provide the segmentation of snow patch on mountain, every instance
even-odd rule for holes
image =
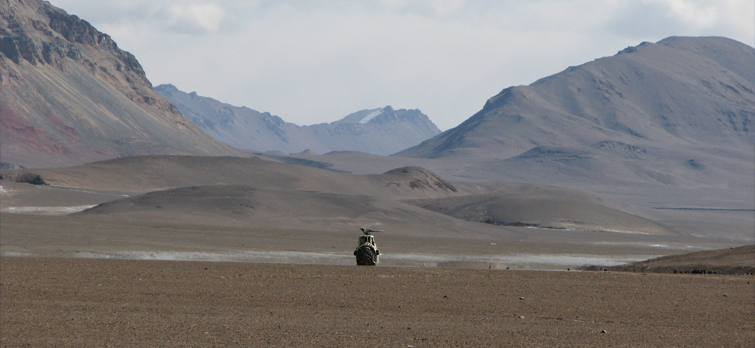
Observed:
[[[367,123],[375,117],[379,115],[383,112],[383,108],[379,108],[374,110],[368,114],[363,118],[358,123],[365,124]]]

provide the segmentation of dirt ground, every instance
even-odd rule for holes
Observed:
[[[96,259],[5,257],[0,258],[1,340],[2,347],[282,347],[340,347],[601,346],[706,346],[755,347],[755,276],[745,276],[489,270],[238,263],[116,260]]]

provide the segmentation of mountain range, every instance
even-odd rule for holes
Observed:
[[[433,158],[469,154],[504,157],[512,157],[537,147],[545,148],[578,146],[589,147],[606,140],[620,141],[632,144],[675,143],[679,145],[709,146],[732,148],[750,147],[755,141],[752,125],[755,120],[755,49],[730,39],[711,37],[697,38],[671,37],[654,44],[646,42],[626,49],[611,57],[602,58],[539,80],[528,86],[509,87],[487,101],[482,110],[455,128],[416,147],[402,152],[401,156]]]
[[[470,180],[536,182],[585,188],[602,192],[622,192],[636,195],[640,190],[655,196],[669,188],[676,190],[675,194],[710,198],[715,190],[719,203],[699,201],[697,205],[718,204],[729,197],[748,207],[752,206],[753,180],[755,173],[755,49],[733,40],[719,37],[670,37],[655,43],[644,42],[637,46],[624,49],[613,56],[598,59],[541,79],[527,86],[509,87],[487,101],[481,110],[458,126],[395,155],[400,157],[436,159],[429,167],[446,177]]]
[[[648,206],[754,208],[755,136],[755,48],[730,39],[718,37],[670,37],[654,43],[645,42],[523,86],[508,87],[485,103],[481,110],[456,127],[441,133],[420,110],[395,110],[389,106],[357,112],[331,123],[300,127],[273,115],[230,105],[167,85],[153,89],[136,57],[118,48],[111,38],[79,18],[40,0],[0,0],[2,15],[0,20],[1,152],[3,167],[58,167],[120,157],[168,154],[210,156],[251,156],[250,150],[299,154],[261,157],[283,162],[304,164],[360,174],[379,174],[398,167],[420,165],[452,181],[500,181],[555,185],[591,190]]]
[[[215,138],[237,148],[255,151],[287,153],[296,153],[308,150],[321,154],[333,151],[357,151],[374,154],[389,155],[418,144],[422,141],[439,134],[439,130],[428,117],[418,110],[394,109],[390,106],[380,108],[357,111],[337,121],[306,126],[299,126],[266,112],[262,113],[249,108],[230,105],[208,97],[199,96],[196,92],[186,93],[167,83],[154,88],[178,108],[186,117]]]
[[[1,101],[0,105],[2,136],[0,141],[3,166],[54,167],[65,166],[118,157],[152,154],[217,155],[240,155],[239,151],[211,137],[183,116],[179,110],[154,90],[142,67],[133,55],[120,49],[110,36],[99,31],[87,22],[42,0],[0,0],[0,69]]]

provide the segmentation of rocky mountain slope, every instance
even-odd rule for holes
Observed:
[[[714,191],[732,195],[751,206],[753,190],[755,130],[755,49],[733,40],[717,37],[671,37],[655,43],[646,42],[626,49],[613,56],[599,59],[539,80],[528,86],[509,87],[487,101],[483,109],[458,126],[396,155],[406,157],[439,159],[440,163],[429,167],[445,176],[456,175],[478,180],[512,180],[574,186],[605,192],[610,191],[654,190],[672,187],[705,196]],[[438,167],[457,168],[445,171]],[[462,161],[465,170],[458,169]]]
[[[161,85],[154,88],[171,102],[192,121],[217,139],[238,148],[256,151],[265,151],[287,153],[294,153],[310,150],[321,154],[333,151],[346,150],[377,154],[388,155],[418,144],[422,141],[440,133],[439,129],[431,122],[429,118],[418,110],[395,110],[389,106],[375,109],[358,111],[338,121],[307,126],[298,126],[266,112],[262,113],[246,107],[236,107],[208,97],[198,96],[195,92],[187,93],[181,91],[172,85]]]
[[[153,89],[137,59],[129,53],[120,49],[108,35],[98,31],[87,22],[41,0],[0,0],[0,78],[2,102],[0,106],[2,133],[2,161],[8,165],[39,167],[64,166],[123,156],[156,154],[235,155],[238,151],[214,139],[188,120],[169,102]]]

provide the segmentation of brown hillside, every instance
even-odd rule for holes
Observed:
[[[158,154],[211,155],[239,155],[236,150],[214,139],[185,118],[175,107],[153,89],[137,59],[131,54],[120,49],[110,37],[91,26],[88,22],[40,0],[1,0],[0,6],[0,78],[2,103],[0,107],[2,162],[29,167],[59,167],[124,156]]]
[[[750,245],[741,247],[704,251],[686,254],[667,256],[621,266],[610,267],[609,269],[619,271],[651,272],[666,273],[703,273],[732,274],[751,274],[755,273],[755,245]]]

